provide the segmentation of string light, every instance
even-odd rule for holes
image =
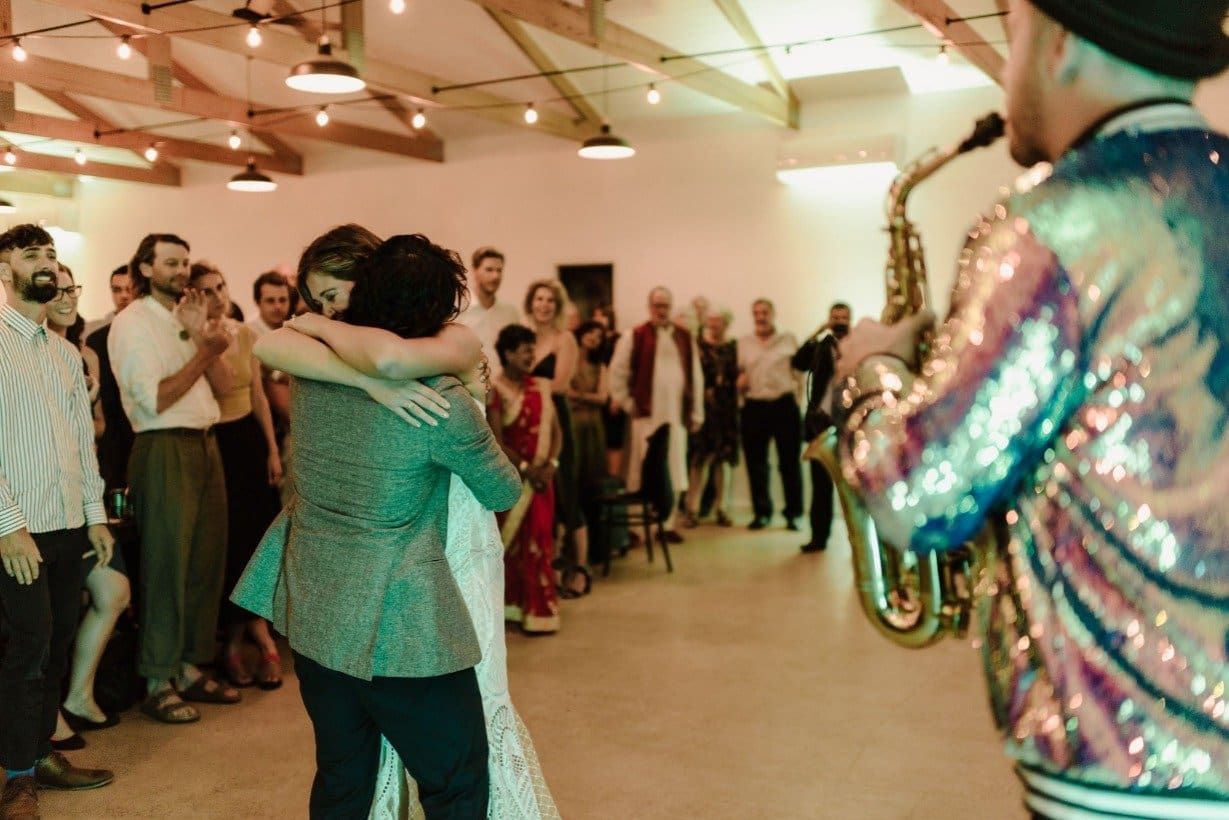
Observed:
[[[20,37],[13,40],[12,57],[16,62],[25,62],[28,56],[26,50],[22,47]]]
[[[426,126],[427,122],[427,118],[422,108],[419,108],[412,118],[411,123],[414,128],[420,130]]]
[[[153,163],[157,161],[159,154],[158,150],[155,144],[152,144],[144,150],[144,157],[148,162]]]
[[[317,113],[315,117],[315,121],[318,126],[322,128],[328,124],[330,119],[325,106],[322,106]]]
[[[118,57],[123,60],[128,60],[132,54],[132,49],[129,43],[130,35],[123,35],[117,48],[116,51]]]
[[[236,130],[232,130],[232,131],[228,138],[228,144],[231,149],[237,151],[241,147],[242,141]]]
[[[247,45],[251,48],[258,48],[262,43],[262,36],[257,26],[254,23],[249,29],[245,39]]]
[[[78,148],[74,154],[74,161],[80,166],[84,166],[87,161],[87,157],[82,149]]]
[[[947,50],[947,43],[942,43],[938,54],[936,57],[936,61],[942,65],[946,65],[950,64],[950,55]]]
[[[4,158],[5,163],[11,166],[16,164],[17,160],[17,155],[11,146],[7,146],[5,151]]]
[[[524,113],[524,119],[526,123],[532,125],[536,123],[539,117],[533,103],[529,103]]]
[[[398,15],[402,14],[406,9],[406,4],[405,0],[390,0],[389,7],[391,13]]]
[[[651,83],[650,82],[646,96],[647,102],[652,105],[657,105],[661,100],[661,93],[656,89],[655,84]]]

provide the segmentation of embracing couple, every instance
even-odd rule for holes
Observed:
[[[480,400],[488,386],[480,342],[468,329],[452,323],[467,296],[466,272],[458,256],[417,234],[382,240],[356,224],[334,228],[307,247],[298,267],[299,290],[314,311],[261,338],[254,352],[268,367],[293,374],[291,418],[297,445],[290,468],[294,494],[261,543],[232,597],[236,603],[271,620],[293,649],[301,694],[315,731],[317,767],[310,803],[312,818],[395,818],[424,813],[427,818],[535,820],[558,817],[526,731],[508,696],[503,631],[503,550],[493,512],[512,508],[521,494],[522,479],[499,447],[485,419]]]

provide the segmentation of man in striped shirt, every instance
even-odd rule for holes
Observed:
[[[56,295],[56,256],[52,238],[43,229],[27,223],[0,234],[0,274],[6,299],[0,310],[0,517],[0,628],[8,642],[0,659],[0,759],[5,781],[0,818],[37,816],[36,787],[70,789],[95,788],[113,780],[111,771],[77,769],[49,745],[56,721],[60,690],[77,624],[82,583],[83,553],[96,552],[99,566],[108,564],[114,548],[102,502],[103,487],[93,447],[93,424],[80,355],[67,341],[46,329],[43,306]]]

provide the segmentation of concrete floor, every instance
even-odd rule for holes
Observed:
[[[667,576],[660,560],[649,566],[641,550],[616,563],[611,578],[599,579],[590,598],[565,602],[563,630],[552,637],[508,636],[512,693],[537,745],[546,776],[566,820],[812,818],[853,820],[1021,820],[1020,791],[990,723],[976,655],[965,642],[951,641],[920,653],[897,649],[865,625],[852,593],[848,544],[841,539],[828,554],[801,556],[795,533],[702,527],[674,550],[676,572]],[[42,793],[44,818],[305,818],[306,797],[313,770],[311,732],[292,677],[282,690],[270,693],[249,689],[238,707],[205,707],[202,722],[184,727],[162,726],[131,710],[119,727],[88,736],[90,747],[69,756],[81,765],[106,765],[118,772],[114,785],[91,793]]]

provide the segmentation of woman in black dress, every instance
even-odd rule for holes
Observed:
[[[737,349],[735,340],[726,340],[725,335],[732,316],[728,310],[715,310],[708,313],[698,339],[698,347],[705,384],[705,419],[702,428],[689,439],[690,474],[682,525],[693,528],[697,522],[698,500],[707,480],[707,472],[711,467],[715,493],[714,509],[716,522],[722,526],[731,526],[732,522],[724,510],[728,467],[738,463]]]

